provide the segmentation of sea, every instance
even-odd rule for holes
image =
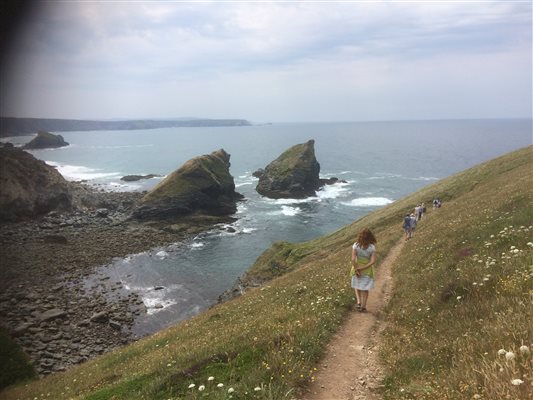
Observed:
[[[112,191],[142,191],[150,189],[189,159],[223,148],[231,155],[230,172],[234,178],[236,188],[246,199],[237,205],[236,221],[228,226],[220,226],[184,241],[115,259],[97,269],[94,275],[87,278],[87,287],[103,277],[122,282],[124,289],[140,294],[148,312],[134,322],[133,333],[139,337],[149,334],[208,309],[254,262],[259,255],[277,241],[301,242],[329,234],[375,210],[448,176],[485,161],[532,144],[532,120],[485,120],[408,121],[336,123],[286,123],[233,127],[169,128],[145,130],[65,132],[60,133],[70,145],[64,148],[30,151],[34,156],[57,168],[67,180],[84,181],[96,187]],[[322,178],[338,177],[343,182],[325,187],[314,196],[306,199],[269,199],[261,196],[254,190],[258,180],[252,176],[253,171],[264,167],[288,148],[311,139],[315,139],[315,150]],[[120,181],[121,176],[156,174],[162,177],[135,182]],[[30,140],[33,136],[1,139],[20,145]]]

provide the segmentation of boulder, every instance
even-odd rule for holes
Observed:
[[[236,192],[233,177],[229,174],[230,156],[225,150],[221,149],[210,154],[194,158],[188,161],[182,166],[168,176],[142,198],[139,205],[132,213],[134,218],[142,220],[161,220],[170,219],[189,214],[201,214],[218,216],[229,215],[236,212],[236,202],[243,197]]]
[[[160,177],[161,175],[152,174],[148,174],[146,175],[127,175],[120,178],[123,181],[129,182],[133,181],[137,181],[145,179],[151,179],[155,177]]]
[[[0,221],[15,221],[27,218],[34,218],[54,210],[65,211],[73,208],[73,197],[69,184],[56,169],[37,159],[32,155],[20,149],[1,147],[0,152]]]
[[[41,322],[49,321],[54,319],[61,318],[65,317],[67,314],[64,310],[58,309],[52,309],[47,311],[46,311],[39,315],[39,320],[40,318]]]
[[[64,147],[70,145],[64,139],[61,135],[55,135],[51,133],[43,131],[39,131],[37,136],[29,142],[22,148],[27,149],[38,149],[53,148]]]
[[[308,142],[296,145],[283,152],[277,159],[273,161],[263,170],[259,170],[253,175],[259,177],[259,181],[256,189],[259,194],[271,198],[302,198],[314,196],[321,185],[319,177],[320,166],[315,156],[314,145],[314,140],[309,140]]]

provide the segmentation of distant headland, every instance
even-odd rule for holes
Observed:
[[[192,119],[158,120],[130,120],[108,121],[82,120],[60,119],[30,118],[0,117],[0,137],[17,136],[35,133],[42,130],[55,132],[78,131],[113,130],[127,130],[150,129],[174,127],[213,127],[236,126],[251,126],[250,122],[243,119]]]

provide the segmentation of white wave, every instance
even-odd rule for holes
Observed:
[[[245,203],[242,202],[237,205],[237,209],[236,214],[241,214],[248,210],[248,208],[245,204]]]
[[[168,257],[169,255],[166,251],[160,250],[162,251],[157,252],[155,255],[161,259],[164,259]]]
[[[251,233],[255,231],[257,231],[257,229],[255,228],[243,228],[242,231],[242,233],[247,234]]]
[[[439,178],[433,177],[429,177],[419,176],[421,177],[411,178],[410,178],[411,180],[420,181],[433,181],[441,179]]]
[[[307,197],[309,198],[299,199],[283,199],[285,198],[277,199],[270,199],[266,198],[265,201],[272,204],[281,205],[291,205],[298,204],[307,203],[311,201],[319,201],[318,197]]]
[[[205,246],[206,245],[202,242],[194,242],[189,246],[194,249],[195,248],[200,248]]]
[[[354,199],[349,202],[342,202],[341,204],[349,206],[361,207],[365,207],[382,206],[392,203],[394,201],[387,198],[381,197],[366,197],[362,198],[358,198]]]
[[[332,199],[340,197],[348,191],[348,183],[336,183],[332,185],[325,185],[321,190],[317,192],[317,197],[320,199]]]
[[[61,174],[65,179],[70,180],[90,180],[102,178],[115,177],[120,176],[120,173],[116,172],[104,173],[106,172],[98,172],[99,170],[94,169],[82,166],[72,165],[63,165],[59,163],[52,161],[44,161],[49,165],[55,167]]]
[[[161,311],[170,306],[177,304],[177,301],[170,299],[166,299],[164,300],[160,298],[156,297],[142,297],[142,300],[147,309],[147,314],[152,315]]]
[[[298,208],[286,206],[282,206],[281,214],[288,216],[293,216],[297,215],[300,211]]]
[[[235,184],[235,186],[236,188],[248,185],[253,185],[253,182],[242,182],[244,183]]]

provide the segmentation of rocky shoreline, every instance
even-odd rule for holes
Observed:
[[[136,192],[123,193],[98,191],[78,184],[85,197],[89,191],[97,207],[68,213],[51,212],[40,219],[15,223],[0,224],[0,258],[1,262],[0,299],[0,325],[10,333],[29,356],[40,376],[57,372],[138,339],[131,332],[131,327],[136,317],[143,315],[147,311],[138,294],[124,290],[122,283],[103,278],[86,288],[84,282],[98,267],[108,264],[113,258],[141,252],[151,248],[177,242],[197,233],[213,228],[215,224],[233,220],[228,217],[211,217],[203,215],[184,217],[174,224],[140,223],[130,218],[131,212],[143,194]]]

